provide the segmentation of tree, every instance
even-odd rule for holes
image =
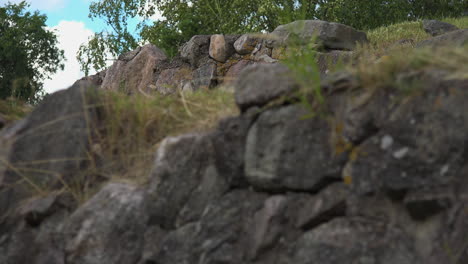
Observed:
[[[372,29],[378,27],[405,21],[409,21],[426,18],[437,19],[437,18],[461,16],[468,5],[468,0],[394,0],[390,1],[386,0],[321,0],[318,5],[317,16],[320,19],[342,23],[356,28],[362,30]]]
[[[319,0],[300,0],[296,1],[286,0],[199,0],[195,1],[187,0],[101,0],[90,3],[90,18],[103,18],[109,26],[109,30],[98,33],[86,44],[81,46],[77,56],[86,75],[91,67],[98,71],[106,66],[107,55],[115,57],[136,47],[137,43],[150,42],[165,50],[169,56],[174,56],[177,52],[179,46],[190,39],[195,34],[212,34],[221,33],[225,34],[267,31],[271,31],[281,23],[286,23],[301,18],[314,18],[315,4]],[[139,24],[138,31],[135,36],[129,33],[126,26],[128,19],[138,16],[148,18],[155,14],[156,10],[160,11],[164,19],[149,23],[145,21]]]
[[[57,48],[57,38],[54,32],[45,29],[46,16],[41,14],[37,11],[31,13],[25,9],[30,6],[24,1],[18,4],[7,3],[4,7],[0,7],[0,99],[4,99],[9,97],[13,97],[34,103],[41,99],[44,94],[43,85],[43,80],[63,67],[64,52]]]
[[[90,7],[90,18],[103,18],[111,30],[98,33],[85,45],[81,45],[78,57],[86,74],[92,66],[96,70],[101,70],[106,66],[106,54],[116,57],[124,52],[134,49],[139,43],[150,42],[166,51],[169,56],[173,56],[177,53],[179,46],[197,34],[222,34],[272,31],[279,25],[288,23],[300,19],[319,19],[346,24],[361,30],[365,30],[404,21],[430,17],[435,18],[461,15],[468,5],[466,0],[316,0],[161,0],[95,0]],[[164,19],[150,23],[144,21],[138,25],[138,31],[133,35],[127,31],[127,20],[137,16],[148,18],[155,14],[157,9],[161,12]]]

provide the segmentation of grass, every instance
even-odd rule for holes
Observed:
[[[392,53],[379,58],[374,54],[363,55],[363,58],[354,66],[349,70],[358,76],[362,87],[374,88],[391,86],[397,82],[401,73],[414,74],[432,69],[443,70],[449,72],[448,78],[468,78],[468,46],[462,47],[447,47],[434,50],[429,48],[421,49],[404,48],[393,51]],[[416,87],[408,87],[410,90]]]
[[[92,141],[91,151],[89,155],[92,165],[84,174],[115,181],[124,181],[141,184],[146,182],[154,165],[154,154],[160,143],[166,136],[175,136],[190,132],[205,132],[214,128],[220,119],[227,116],[239,114],[231,91],[220,89],[198,91],[193,93],[183,93],[168,95],[156,95],[152,96],[137,94],[130,96],[119,92],[101,91],[98,94],[100,104],[98,108],[102,119],[99,123],[99,127],[91,127]],[[82,182],[78,182],[70,189],[80,202],[85,201],[97,188],[90,186],[84,186]]]
[[[375,52],[382,53],[398,41],[404,39],[411,39],[415,43],[422,41],[431,37],[431,36],[424,31],[422,27],[422,21],[411,21],[409,22],[404,22],[384,27],[380,27],[366,32],[370,43],[370,46]],[[460,18],[452,18],[442,19],[441,21],[447,22],[455,25],[460,28],[468,28],[468,17],[462,17]]]
[[[11,98],[3,100],[0,100],[0,118],[3,118],[6,122],[7,124],[15,121],[20,119],[24,117],[32,110],[32,106],[26,103],[16,99]]]
[[[99,187],[87,184],[90,176],[108,180],[129,181],[135,183],[145,183],[154,163],[154,154],[160,143],[166,136],[174,136],[190,132],[202,132],[213,128],[222,117],[239,114],[231,91],[220,89],[199,91],[194,93],[181,93],[170,95],[146,95],[138,94],[131,96],[118,92],[102,91],[98,93],[101,120],[98,127],[91,127],[90,134],[91,149],[88,156],[91,165],[89,169],[80,173],[76,181],[64,187],[80,202],[86,201]],[[399,40],[409,38],[417,42],[430,37],[422,30],[421,21],[401,23],[367,32],[370,42],[370,46],[358,48],[357,54],[361,58],[349,70],[356,74],[364,88],[388,87],[395,83],[399,73],[421,71],[432,68],[443,69],[451,72],[451,78],[468,78],[468,49],[464,47],[438,50],[436,54],[432,51],[422,49],[414,51],[411,45],[393,51],[385,56],[382,52]],[[325,104],[326,97],[320,89],[320,81],[316,61],[316,47],[312,46],[308,48],[289,49],[289,55],[284,61],[293,71],[304,89],[299,92],[298,98],[311,109],[311,117],[320,114],[320,106]],[[24,116],[31,108],[13,101],[0,101],[0,114],[7,116],[9,120],[15,120]],[[461,28],[468,27],[468,17],[456,19],[445,19]],[[338,65],[340,69],[344,65]]]

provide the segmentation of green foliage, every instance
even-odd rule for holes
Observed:
[[[468,6],[468,0],[394,0],[390,1],[384,0],[331,0],[327,1],[321,1],[320,5],[317,11],[317,17],[324,20],[337,22],[345,24],[361,30],[371,29],[396,23],[406,21],[411,21],[424,18],[430,18],[432,19],[446,17],[454,17],[461,16]]]
[[[44,94],[42,81],[58,70],[63,68],[62,60],[64,59],[63,51],[57,48],[57,38],[55,34],[45,28],[46,15],[42,15],[37,11],[33,13],[25,11],[28,5],[25,1],[18,4],[7,4],[0,9],[0,99],[4,99],[9,97],[13,97],[34,103],[38,101]]]
[[[196,1],[182,0],[103,0],[90,3],[90,17],[103,19],[111,30],[98,33],[85,45],[81,46],[78,57],[84,72],[88,74],[90,67],[99,70],[104,69],[108,55],[115,57],[136,47],[137,43],[152,43],[163,49],[170,56],[174,56],[181,44],[189,40],[193,35],[222,33],[223,34],[271,31],[280,24],[287,23],[298,19],[313,18],[315,13],[315,1],[300,0],[296,1],[284,0],[200,0]],[[154,15],[157,9],[165,17],[161,20],[150,23],[143,21],[137,26],[139,40],[127,31],[127,23],[129,19],[139,16],[146,19]]]

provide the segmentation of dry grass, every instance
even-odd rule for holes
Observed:
[[[109,179],[129,180],[137,183],[145,182],[153,165],[155,151],[164,137],[178,135],[190,132],[203,132],[214,128],[221,118],[238,113],[232,92],[221,89],[214,90],[205,90],[193,93],[182,93],[170,95],[155,95],[150,97],[142,95],[128,96],[124,94],[113,92],[103,92],[99,94],[102,104],[101,108],[105,118],[94,132],[96,138],[93,147],[93,153],[98,174]]]
[[[443,70],[449,72],[448,78],[468,78],[468,46],[462,47],[443,47],[436,49],[424,48],[426,49],[414,49],[407,47],[396,50],[389,54],[379,58],[370,52],[363,55],[358,64],[349,69],[358,76],[363,87],[381,87],[390,86],[398,80],[401,73],[412,74],[434,69],[439,70]]]

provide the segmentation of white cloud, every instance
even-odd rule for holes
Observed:
[[[76,58],[76,54],[79,48],[80,44],[87,42],[89,37],[95,34],[90,29],[86,28],[84,23],[79,21],[60,21],[58,25],[49,29],[55,30],[59,42],[58,47],[64,50],[64,54],[67,60],[65,62],[65,69],[50,77],[53,79],[44,81],[44,88],[46,92],[51,93],[61,89],[68,88],[77,80],[84,76],[84,73],[80,71],[80,65]]]
[[[66,2],[68,2],[68,0],[27,0],[27,2],[31,4],[31,8],[34,10],[38,9],[46,11],[49,11],[61,9],[65,7]],[[12,3],[16,3],[16,4],[23,1],[24,0],[0,0],[0,3],[6,2],[10,1]]]

